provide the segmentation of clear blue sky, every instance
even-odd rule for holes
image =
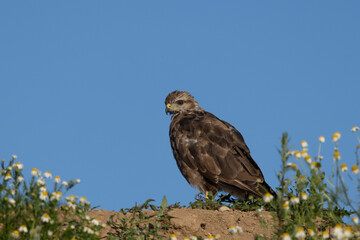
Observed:
[[[92,204],[110,210],[133,206],[135,202],[141,203],[150,197],[160,201],[165,194],[171,204],[178,201],[185,204],[192,200],[197,191],[189,186],[178,170],[170,148],[168,133],[170,118],[164,111],[164,99],[172,90],[188,90],[204,109],[231,123],[241,132],[270,185],[277,186],[275,175],[280,165],[277,149],[282,132],[288,131],[297,149],[301,140],[308,140],[311,154],[316,154],[318,135],[326,136],[325,157],[330,163],[333,146],[329,138],[336,130],[341,132],[340,150],[343,162],[354,163],[355,136],[350,132],[351,126],[360,125],[360,1],[160,1],[97,1],[89,0],[67,1],[0,1],[0,157],[8,159],[15,153],[29,174],[33,166],[44,172],[48,170],[64,179],[79,178],[83,181],[71,193],[87,197]]]

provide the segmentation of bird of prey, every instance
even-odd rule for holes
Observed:
[[[225,121],[221,120],[214,115],[202,109],[194,98],[187,91],[173,91],[165,99],[166,113],[172,114],[169,132],[171,145],[174,157],[181,172],[190,185],[196,188],[201,192],[206,194],[210,191],[214,193],[221,191],[227,192],[241,200],[245,200],[249,195],[261,197],[268,192],[274,195],[275,193],[265,181],[262,173],[257,163],[253,160],[241,134],[232,125]]]

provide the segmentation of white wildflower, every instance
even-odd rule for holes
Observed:
[[[5,181],[11,180],[12,178],[11,174],[9,173],[7,173],[4,178]]]
[[[19,231],[15,230],[11,233],[11,237],[15,238],[15,239],[19,238],[20,234]]]
[[[305,239],[306,235],[304,229],[301,227],[300,227],[296,229],[295,237],[298,239]]]
[[[21,225],[19,228],[19,232],[22,232],[27,233],[28,231],[27,227],[25,226],[27,225]]]
[[[284,240],[291,240],[291,238],[289,234],[288,233],[284,233],[281,235],[281,239]]]
[[[44,222],[48,222],[46,223],[50,222],[51,219],[50,216],[46,213],[41,216],[41,220]]]
[[[15,205],[16,203],[16,202],[13,198],[9,198],[8,201],[10,204]]]
[[[267,203],[272,201],[273,197],[274,199],[273,195],[269,194],[271,193],[266,193],[263,197],[263,201]]]
[[[61,181],[59,176],[55,176],[54,179],[54,180],[56,183],[60,183],[60,181]]]
[[[51,172],[50,171],[46,171],[44,174],[45,177],[47,178],[51,178],[52,176]]]
[[[40,193],[40,197],[39,198],[44,201],[48,200],[49,197],[47,192],[45,191],[44,191]]]
[[[290,202],[293,204],[298,204],[300,201],[298,197],[294,196],[290,198]]]
[[[359,130],[360,128],[357,126],[353,126],[355,127],[352,127],[351,131],[354,132],[360,131]]]
[[[307,201],[306,200],[308,199],[308,195],[306,193],[302,193],[300,194],[301,200]]]
[[[100,220],[95,218],[94,219],[93,218],[91,222],[95,225],[96,225],[96,226],[100,224]]]

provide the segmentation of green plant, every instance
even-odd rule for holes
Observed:
[[[92,219],[86,215],[86,211],[90,209],[90,204],[85,197],[76,197],[72,195],[68,196],[64,202],[63,196],[81,180],[60,181],[60,177],[55,176],[52,190],[48,189],[46,183],[53,175],[49,172],[42,173],[34,167],[31,172],[32,176],[30,182],[25,181],[23,174],[23,164],[15,161],[17,157],[14,155],[7,165],[5,165],[5,160],[1,160],[0,181],[0,239],[51,239],[99,239],[98,235],[99,231],[102,227],[97,219]]]
[[[335,133],[333,137],[333,142],[335,142],[335,151],[333,155],[333,170],[331,176],[327,177],[326,172],[322,170],[323,158],[320,154],[321,145],[325,140],[323,136],[318,139],[320,143],[319,148],[318,155],[312,159],[308,150],[308,145],[306,141],[301,141],[302,150],[293,151],[288,147],[289,141],[288,133],[284,133],[281,140],[281,148],[279,151],[281,158],[281,169],[277,175],[280,185],[277,189],[278,198],[274,199],[268,195],[264,195],[264,202],[269,203],[274,210],[273,215],[273,219],[277,224],[274,232],[275,238],[288,239],[328,239],[331,235],[336,239],[345,239],[356,238],[355,232],[356,228],[351,228],[343,222],[344,216],[348,217],[356,211],[349,210],[349,205],[341,204],[340,199],[347,199],[349,198],[345,189],[345,183],[342,178],[342,172],[339,166],[340,154],[338,150],[337,142],[340,137],[340,133]],[[290,162],[290,158],[296,162]],[[258,235],[256,239],[262,239]]]
[[[162,230],[167,230],[170,226],[170,218],[171,218],[168,214],[169,209],[167,205],[167,200],[165,195],[159,208],[149,203],[155,200],[150,199],[141,205],[140,206],[136,204],[134,207],[125,209],[120,209],[120,214],[112,215],[109,220],[108,223],[113,230],[112,232],[109,232],[109,239],[160,239],[164,238],[159,232]],[[148,211],[150,208],[153,212]]]

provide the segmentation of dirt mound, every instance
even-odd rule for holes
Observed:
[[[269,237],[272,236],[272,218],[269,212],[264,211],[259,213],[254,211],[246,212],[228,209],[214,210],[207,210],[183,208],[180,208],[169,211],[169,215],[171,216],[170,223],[173,226],[167,231],[161,234],[167,237],[163,238],[166,239],[172,234],[176,234],[178,240],[195,235],[205,238],[210,234],[214,236],[218,236],[222,239],[233,239],[233,238],[228,231],[229,226],[238,226],[242,227],[243,231],[236,239],[245,240],[254,239],[254,235],[261,235]],[[99,219],[103,224],[108,222],[110,216],[118,212],[102,210],[95,210],[89,211],[88,216]],[[107,223],[105,228],[100,233],[102,239],[106,239],[109,233],[112,229]],[[269,228],[265,230],[260,221],[261,218],[264,221]]]

